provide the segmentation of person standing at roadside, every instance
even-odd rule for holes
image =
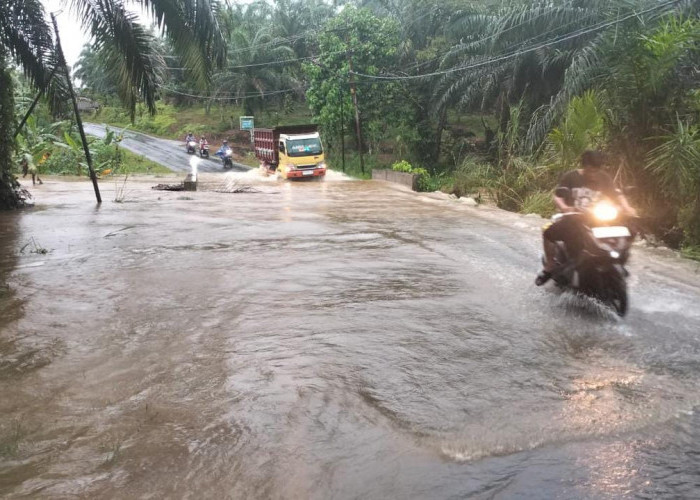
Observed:
[[[43,181],[39,178],[37,167],[34,165],[32,156],[29,154],[24,154],[20,161],[20,165],[22,169],[23,178],[25,178],[28,173],[31,174],[33,185],[36,185],[37,180],[39,184],[43,184]]]

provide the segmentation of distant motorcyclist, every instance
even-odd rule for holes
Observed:
[[[191,132],[189,133],[188,133],[185,139],[185,143],[193,142],[196,141],[194,134]]]
[[[636,217],[636,212],[628,203],[624,195],[616,191],[612,178],[601,169],[605,162],[603,154],[598,151],[586,150],[581,157],[581,168],[565,173],[560,179],[558,187],[567,188],[569,193],[565,199],[554,195],[554,202],[561,213],[578,212],[586,209],[591,202],[595,201],[601,194],[617,202],[626,214]],[[580,235],[579,220],[574,217],[562,217],[546,227],[543,233],[544,256],[544,267],[537,276],[535,282],[537,286],[541,286],[549,280],[556,265],[555,258],[557,241],[562,241],[574,255],[580,250],[583,244]]]
[[[231,149],[228,145],[228,141],[224,140],[220,148],[215,154],[215,155],[221,157],[222,159],[225,154],[226,150]]]
[[[208,146],[209,143],[208,142],[205,136],[203,136],[200,138],[199,145],[200,149],[204,146]]]

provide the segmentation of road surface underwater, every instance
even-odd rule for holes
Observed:
[[[624,321],[594,302],[533,285],[540,252],[539,221],[486,208],[471,208],[435,195],[421,195],[373,181],[350,181],[333,174],[323,182],[292,183],[258,179],[254,172],[202,175],[203,185],[231,181],[253,185],[255,193],[161,192],[149,189],[164,179],[129,179],[122,203],[114,203],[115,185],[102,181],[104,203],[97,208],[89,183],[48,180],[35,191],[37,207],[0,216],[0,497],[179,498],[691,498],[700,495],[700,276],[699,265],[650,248],[634,247],[630,283],[631,309]]]

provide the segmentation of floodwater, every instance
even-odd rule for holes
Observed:
[[[377,498],[697,498],[700,491],[700,272],[697,265],[660,251],[636,247],[631,268],[631,311],[624,321],[594,303],[532,285],[539,262],[538,220],[409,192],[382,183],[349,181],[336,173],[323,182],[292,183],[258,179],[254,172],[200,178],[206,185],[249,183],[257,192],[234,194],[203,191],[192,193],[151,191],[162,179],[130,179],[122,204],[113,202],[115,186],[102,181],[104,204],[96,208],[90,183],[49,180],[35,190],[37,207],[0,216],[0,496],[10,498]]]

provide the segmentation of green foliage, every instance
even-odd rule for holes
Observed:
[[[394,163],[391,168],[395,171],[419,175],[417,185],[419,191],[432,191],[439,190],[447,180],[444,174],[435,175],[431,175],[425,168],[412,166],[407,160],[402,160]]]
[[[38,167],[40,173],[60,175],[82,175],[82,163],[83,157],[78,151],[68,148],[57,148],[45,162],[41,163]]]
[[[554,164],[558,164],[562,170],[569,170],[577,167],[582,153],[588,149],[600,149],[604,143],[605,121],[597,95],[594,91],[587,91],[582,95],[573,98],[570,103],[560,126],[553,129],[549,135],[545,147],[548,154]]]
[[[456,171],[454,175],[453,188],[453,193],[459,197],[475,195],[483,190],[487,190],[496,177],[496,173],[497,169],[492,164],[484,162],[478,162],[474,157],[468,157]]]
[[[647,162],[646,167],[659,180],[666,195],[686,199],[694,197],[700,189],[700,129],[698,125],[691,125],[678,119],[675,129],[666,135],[654,138],[661,143],[647,153]]]
[[[681,248],[681,254],[686,257],[700,262],[700,245],[689,245]]]
[[[0,209],[14,208],[19,204],[20,199],[16,191],[17,184],[12,173],[13,169],[12,157],[14,126],[13,83],[10,72],[5,65],[5,55],[0,53]]]
[[[546,218],[550,217],[557,211],[553,199],[552,193],[548,191],[546,192],[534,192],[526,196],[519,211],[526,214],[534,213]]]
[[[307,101],[323,131],[327,141],[334,142],[343,128],[347,133],[355,129],[353,101],[350,91],[350,65],[354,72],[377,75],[383,68],[395,65],[398,42],[398,26],[391,19],[375,17],[369,10],[346,6],[340,14],[327,23],[319,37],[320,56],[318,62],[304,64],[304,70],[310,84],[306,95]],[[400,87],[395,84],[367,83],[356,87],[357,100],[366,142],[372,151],[378,150],[379,141],[389,132],[387,124],[401,107],[403,100],[399,93]]]
[[[407,161],[406,160],[402,160],[393,164],[391,168],[392,170],[401,172],[410,173],[415,173],[414,171],[414,167]]]

